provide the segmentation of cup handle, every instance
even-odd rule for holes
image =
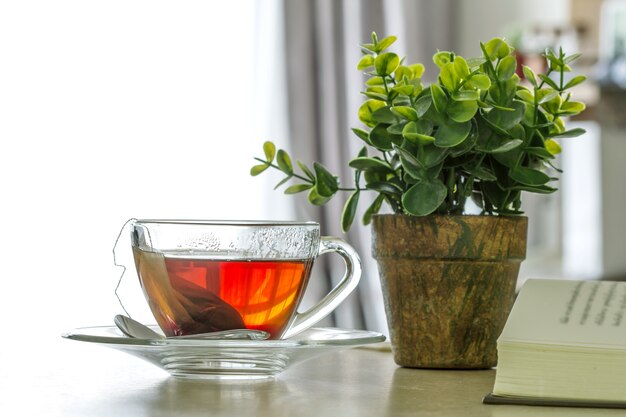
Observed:
[[[333,237],[322,236],[320,239],[320,247],[318,252],[318,256],[330,252],[336,252],[343,258],[346,268],[345,274],[341,280],[318,304],[303,313],[296,313],[295,317],[288,329],[281,338],[283,339],[291,337],[307,329],[324,318],[340,305],[356,287],[360,279],[362,271],[361,262],[359,256],[351,246],[341,239]]]

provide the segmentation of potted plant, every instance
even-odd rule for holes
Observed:
[[[371,191],[379,194],[363,214],[363,224],[373,223],[372,252],[378,263],[395,362],[402,366],[434,368],[488,368],[496,365],[496,341],[512,306],[520,263],[525,258],[527,219],[521,215],[521,197],[523,191],[547,194],[557,190],[549,184],[555,179],[545,172],[558,171],[551,162],[561,149],[557,140],[582,135],[583,129],[566,130],[564,118],[584,111],[584,104],[572,100],[569,89],[585,80],[584,76],[564,78],[578,54],[567,56],[561,51],[545,50],[546,73],[537,74],[529,67],[523,66],[524,81],[516,74],[517,64],[513,48],[502,39],[496,38],[481,44],[482,57],[466,59],[452,52],[440,51],[432,57],[439,70],[437,81],[425,86],[421,79],[425,67],[420,64],[407,65],[396,53],[386,50],[397,39],[393,36],[379,40],[374,33],[371,42],[361,46],[363,54],[358,66],[368,77],[363,95],[367,98],[357,113],[364,127],[351,129],[364,144],[358,155],[347,164],[354,169],[354,187],[341,188],[339,179],[317,161],[310,167],[298,160],[296,170],[288,153],[267,141],[263,146],[265,155],[250,171],[254,176],[272,167],[287,175],[276,187],[295,180],[284,192],[290,194],[307,191],[309,201],[316,205],[324,205],[339,191],[350,192],[341,217],[342,230],[347,231],[353,222],[361,192]],[[481,209],[481,215],[466,215],[466,204],[470,199]],[[378,214],[383,204],[387,205],[394,214]]]

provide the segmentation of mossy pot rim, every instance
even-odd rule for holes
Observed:
[[[528,217],[524,215],[501,215],[479,214],[448,214],[434,213],[424,216],[416,216],[408,214],[400,213],[380,213],[372,215],[372,221],[376,218],[391,217],[404,217],[412,219],[416,221],[433,218],[470,218],[493,219],[509,219],[515,221],[521,219],[528,219]]]
[[[436,214],[420,217],[401,214],[379,214],[372,217],[372,254],[375,259],[389,258],[406,259],[472,260],[489,262],[496,261],[519,262],[526,258],[528,218],[524,216],[456,215],[446,215]]]

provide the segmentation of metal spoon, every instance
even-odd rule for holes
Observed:
[[[129,317],[122,315],[115,315],[114,320],[117,327],[127,336],[132,338],[149,339],[197,339],[208,340],[231,339],[265,340],[271,336],[267,332],[259,330],[241,329],[236,329],[189,335],[167,337],[156,332],[139,322]]]

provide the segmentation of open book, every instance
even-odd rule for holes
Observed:
[[[529,280],[523,285],[498,342],[498,363],[493,393],[485,398],[484,403],[495,403],[626,408],[626,282],[543,280]]]

